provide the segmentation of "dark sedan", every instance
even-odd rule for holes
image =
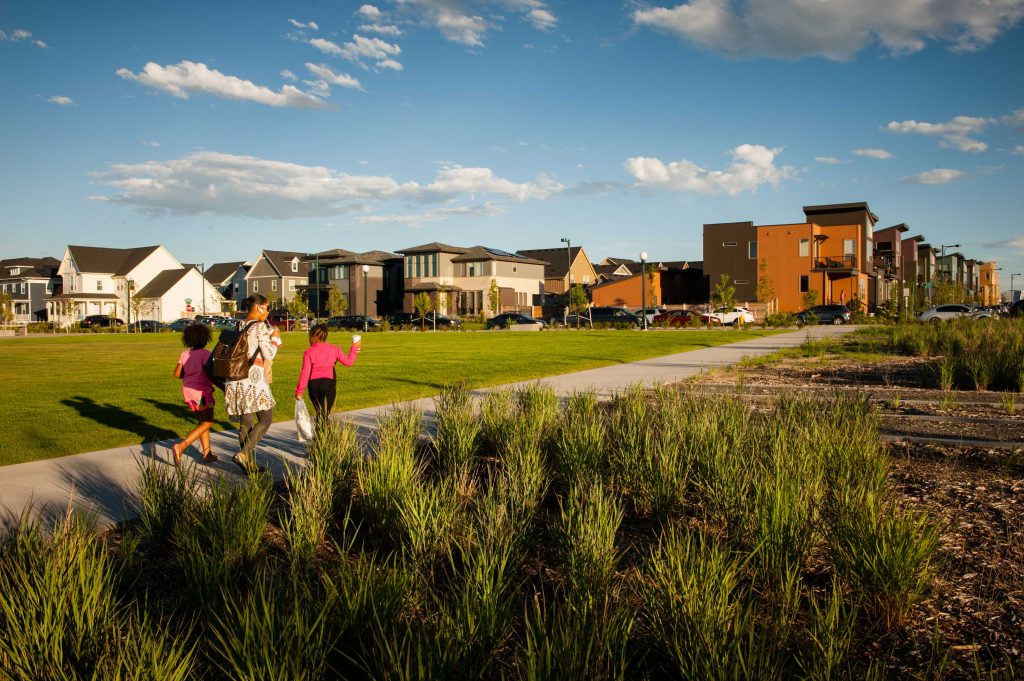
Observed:
[[[497,328],[501,329],[508,328],[515,325],[538,325],[542,330],[546,324],[542,321],[521,313],[503,313],[491,318],[486,321],[486,328],[490,329]]]
[[[170,325],[161,322],[157,320],[144,319],[135,321],[130,325],[133,332],[140,332],[145,333],[170,331],[171,329]]]
[[[847,306],[839,304],[833,304],[829,305],[820,305],[809,308],[796,314],[799,323],[804,324],[825,324],[842,325],[850,322],[851,318],[851,313]]]
[[[403,312],[392,315],[389,319],[389,323],[393,326],[397,327],[402,326],[408,326],[434,328],[436,322],[436,328],[458,328],[462,325],[458,320],[447,317],[447,316],[430,312],[423,316],[416,313],[407,313]]]
[[[652,322],[655,325],[679,327],[692,325],[700,323],[700,315],[688,310],[674,310],[659,314],[654,316]]]
[[[361,330],[365,328],[371,329],[379,327],[380,323],[376,318],[359,315],[343,315],[329,318],[325,323],[330,329],[344,329]]]
[[[91,315],[86,317],[80,322],[80,326],[84,328],[99,328],[120,327],[126,325],[123,320],[106,315]]]
[[[567,320],[567,326],[588,325],[591,321],[595,324],[606,324],[636,326],[640,326],[640,317],[623,308],[614,307],[594,306],[582,315],[568,315]]]

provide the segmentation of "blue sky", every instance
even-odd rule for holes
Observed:
[[[398,249],[433,241],[516,250],[559,246],[561,236],[585,246],[593,259],[647,252],[657,260],[700,259],[702,223],[745,220],[763,224],[801,221],[803,205],[867,200],[883,226],[905,222],[935,245],[958,243],[967,257],[998,260],[1005,288],[1011,272],[1024,272],[1024,0],[994,2],[857,0],[691,0],[687,3],[514,0],[381,0],[372,4],[340,2],[33,2],[8,2],[0,12],[0,204],[0,257],[61,255],[66,244],[133,246],[163,243],[183,262],[253,260],[260,250]]]

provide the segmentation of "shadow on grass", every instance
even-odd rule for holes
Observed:
[[[81,396],[77,396],[60,400],[61,404],[75,409],[82,417],[90,419],[106,426],[134,434],[140,437],[142,442],[146,442],[177,437],[177,433],[168,429],[151,423],[144,417],[112,404],[101,404],[89,397]]]
[[[150,398],[141,398],[141,400],[159,410],[176,417],[184,419],[190,423],[189,428],[195,425],[195,417],[184,403],[170,403]],[[226,419],[215,420],[215,424],[224,428],[233,428],[237,426]]]

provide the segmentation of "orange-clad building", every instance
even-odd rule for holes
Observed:
[[[655,270],[649,273],[642,284],[639,273],[632,276],[614,280],[595,286],[590,289],[592,304],[600,306],[620,306],[632,309],[641,307],[643,296],[646,296],[647,308],[660,306],[661,278],[661,271]],[[642,290],[642,285],[646,285],[646,291]]]
[[[775,225],[755,225],[751,222],[704,224],[704,270],[713,288],[723,274],[727,275],[739,302],[754,301],[759,280],[765,276],[770,281],[779,311],[797,311],[804,308],[805,293],[815,292],[816,304],[860,302],[864,312],[878,301],[878,281],[874,266],[872,234],[877,218],[865,202],[803,207],[807,222]]]

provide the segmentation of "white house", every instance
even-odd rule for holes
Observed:
[[[187,309],[190,304],[194,311],[202,311],[204,298],[209,311],[216,312],[221,309],[222,297],[192,266],[184,267],[163,245],[125,249],[68,245],[58,271],[63,283],[62,293],[52,297],[48,303],[49,317],[63,323],[75,322],[89,315],[114,315],[127,321],[137,316],[129,310],[135,307],[139,317],[168,322],[188,314]],[[142,302],[131,305],[133,299]]]

